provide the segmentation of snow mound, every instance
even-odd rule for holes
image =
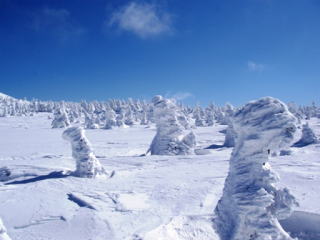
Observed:
[[[284,229],[292,235],[292,237],[296,237],[300,240],[319,240],[320,238],[320,215],[318,214],[300,211],[294,211],[292,215],[288,218],[284,220],[281,220],[280,222]]]
[[[304,124],[302,130],[302,135],[299,141],[294,144],[293,146],[296,147],[303,147],[311,144],[315,144],[319,142],[319,141],[316,136],[312,129],[310,127],[308,123],[306,124]]]
[[[289,193],[288,189],[277,189],[274,184],[277,181],[278,177],[272,170],[268,162],[268,157],[270,153],[288,145],[293,141],[296,130],[296,119],[288,110],[285,104],[278,100],[270,97],[267,97],[247,104],[234,115],[232,122],[236,136],[235,146],[230,161],[229,173],[226,179],[222,197],[219,201],[215,211],[217,217],[215,220],[216,225],[222,240],[251,240],[255,239],[264,240],[284,240],[291,239],[289,235],[284,231],[278,221],[278,219],[283,219],[289,216],[292,211],[292,207],[295,203],[295,198]]]
[[[8,236],[5,226],[3,224],[2,220],[0,218],[0,240],[10,240],[12,239]]]
[[[161,225],[155,229],[149,232],[144,236],[143,240],[220,240],[219,236],[215,231],[212,226],[212,222],[210,218],[205,216],[177,216],[172,219],[168,224]]]

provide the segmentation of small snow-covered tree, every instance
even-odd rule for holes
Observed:
[[[236,112],[232,120],[234,129],[237,135],[235,146],[230,161],[229,172],[224,185],[223,195],[219,201],[215,210],[217,216],[215,221],[217,228],[222,240],[288,240],[292,238],[283,230],[277,219],[285,219],[291,214],[293,205],[296,203],[294,197],[289,193],[288,189],[279,189],[273,184],[278,180],[278,176],[273,172],[268,162],[269,153],[289,145],[294,138],[294,134],[296,131],[296,119],[288,110],[285,104],[276,99],[268,97],[255,101],[249,103]]]
[[[116,115],[114,111],[112,111],[114,110],[110,108],[105,111],[105,124],[103,128],[106,129],[112,129],[112,127],[116,125]]]
[[[152,155],[183,155],[192,154],[194,150],[195,144],[195,136],[192,131],[188,133],[185,132],[183,127],[179,123],[177,119],[177,112],[176,105],[170,99],[165,99],[161,96],[155,96],[152,100],[154,107],[154,119],[156,123],[157,128],[157,132],[153,140],[149,149]]]
[[[302,135],[299,141],[294,144],[293,146],[298,147],[303,147],[311,144],[315,144],[319,142],[319,141],[316,136],[312,129],[310,127],[308,123],[307,123],[303,125],[302,131]]]
[[[99,175],[105,175],[106,172],[94,154],[90,144],[84,133],[84,129],[79,127],[70,127],[63,132],[63,138],[71,143],[72,149],[72,155],[76,162],[76,171],[74,172],[75,176],[86,178],[94,178]]]
[[[69,126],[70,124],[70,122],[68,116],[64,107],[60,108],[57,108],[54,113],[54,118],[51,124],[52,126],[52,128],[64,128]]]
[[[0,240],[11,240],[11,239],[7,233],[7,231],[3,223],[1,217],[0,219]]]

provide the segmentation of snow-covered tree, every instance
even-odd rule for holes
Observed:
[[[72,155],[76,162],[76,171],[74,172],[75,176],[86,178],[94,178],[99,175],[104,175],[107,173],[102,166],[99,161],[95,156],[88,140],[86,137],[83,129],[79,127],[70,127],[63,132],[63,138],[71,143],[72,149]]]
[[[11,240],[11,239],[7,233],[7,231],[3,223],[1,217],[0,219],[0,240]]]
[[[68,116],[64,107],[60,108],[57,108],[54,113],[54,119],[53,119],[51,124],[52,126],[52,128],[64,128],[69,126],[70,124],[70,122]]]
[[[232,120],[234,129],[237,135],[235,146],[230,161],[229,172],[224,186],[223,195],[219,201],[215,210],[216,216],[215,224],[222,240],[288,240],[292,238],[284,231],[278,221],[278,219],[283,219],[289,216],[295,203],[295,198],[289,193],[288,189],[279,189],[273,184],[278,180],[278,176],[273,172],[268,162],[269,153],[287,146],[293,141],[296,128],[296,119],[288,110],[285,104],[278,100],[273,98],[267,97],[247,104],[242,108],[236,112]]]
[[[89,115],[91,114],[85,113],[85,120],[84,125],[85,129],[98,129],[99,127],[98,121],[96,116],[93,114]]]
[[[191,132],[186,133],[183,127],[179,123],[177,119],[177,108],[173,101],[165,99],[161,96],[155,96],[152,100],[154,107],[154,117],[156,124],[157,128],[157,132],[153,140],[149,149],[152,155],[185,155],[194,153],[195,141],[195,135]]]
[[[102,127],[105,129],[112,129],[112,127],[116,125],[116,115],[114,111],[112,110],[114,109],[108,108],[110,109],[106,109],[105,114],[105,125]]]
[[[226,130],[225,140],[223,146],[228,147],[234,147],[235,145],[236,134],[234,130],[231,122],[230,121],[229,125]]]
[[[308,123],[307,123],[303,125],[302,130],[302,135],[299,141],[294,144],[293,146],[298,147],[303,147],[308,145],[313,144],[319,143],[319,141],[316,136],[312,129],[310,127]]]

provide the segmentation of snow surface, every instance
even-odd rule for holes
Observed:
[[[10,117],[0,118],[0,167],[7,167],[12,171],[8,181],[0,183],[0,215],[11,238],[15,240],[121,240],[125,239],[130,240],[214,240],[219,238],[212,224],[213,212],[218,201],[221,197],[232,148],[223,148],[224,136],[221,132],[226,126],[203,127],[193,130],[196,136],[198,152],[203,155],[173,156],[142,156],[146,151],[156,132],[155,127],[135,126],[128,128],[115,128],[111,130],[96,129],[85,131],[91,143],[97,158],[108,172],[116,171],[110,179],[89,179],[70,176],[69,171],[74,171],[76,166],[70,152],[70,146],[60,138],[64,129],[52,129],[47,114],[38,114],[32,117]],[[288,187],[299,203],[292,217],[281,222],[285,230],[304,240],[320,240],[319,224],[320,220],[320,190],[320,144],[314,144],[301,148],[291,148],[291,155],[271,157],[270,161],[274,171],[280,175],[279,187]],[[319,138],[320,132],[320,119],[310,119],[309,124]],[[222,147],[205,149],[213,145]]]

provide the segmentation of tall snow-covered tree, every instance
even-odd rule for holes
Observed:
[[[269,153],[287,146],[293,141],[296,130],[296,119],[288,110],[285,104],[276,99],[268,97],[248,103],[242,108],[236,112],[232,120],[235,131],[237,135],[235,146],[230,161],[229,172],[224,185],[223,195],[219,201],[215,210],[216,216],[215,224],[222,240],[289,240],[291,238],[282,228],[277,220],[286,218],[291,214],[292,208],[296,202],[294,197],[290,194],[288,189],[279,189],[273,184],[278,180],[278,176],[273,172],[268,161]]]
[[[70,127],[63,132],[63,138],[71,143],[72,149],[72,155],[76,162],[76,170],[73,175],[84,178],[94,178],[99,175],[106,175],[106,171],[102,166],[99,161],[95,156],[92,149],[91,145],[86,137],[83,129],[79,127]]]
[[[177,119],[177,108],[175,104],[171,100],[163,98],[162,96],[155,96],[152,100],[154,107],[154,117],[156,124],[157,128],[157,132],[153,140],[149,149],[152,155],[185,155],[194,153],[195,141],[195,136],[192,131],[187,133],[185,132],[184,128],[179,123]]]

